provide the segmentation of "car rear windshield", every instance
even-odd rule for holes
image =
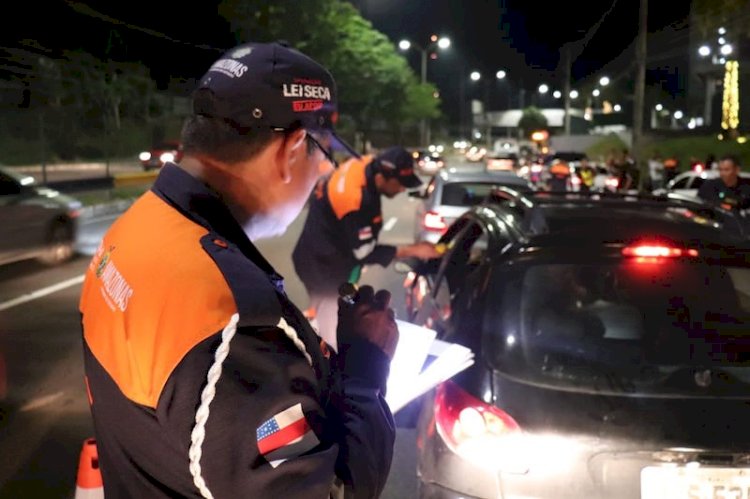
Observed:
[[[443,187],[442,199],[440,204],[448,206],[469,207],[477,205],[484,201],[491,191],[498,186],[506,186],[516,190],[524,192],[531,190],[524,185],[506,184],[499,182],[454,182],[445,184]]]
[[[498,369],[522,380],[575,390],[664,394],[689,394],[750,395],[750,267],[709,265],[700,262],[666,259],[644,261],[625,259],[616,263],[586,264],[547,264],[500,272],[495,281],[492,296],[499,306],[492,313],[491,354]]]

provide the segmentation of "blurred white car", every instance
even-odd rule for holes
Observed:
[[[678,175],[667,184],[666,188],[654,191],[654,194],[676,193],[685,196],[697,198],[699,189],[704,182],[709,179],[715,179],[719,178],[718,171],[712,170],[707,170],[700,172],[692,170]],[[750,173],[740,172],[741,177],[750,179]]]

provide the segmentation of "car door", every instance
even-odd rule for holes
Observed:
[[[414,322],[436,330],[440,338],[451,336],[457,330],[467,325],[465,318],[469,316],[468,311],[473,309],[475,304],[481,299],[481,285],[484,275],[489,267],[490,257],[507,246],[509,239],[505,230],[490,232],[484,221],[477,217],[470,216],[459,220],[464,226],[444,242],[449,249],[441,261],[433,278],[426,276],[428,291],[414,317]],[[454,320],[454,314],[458,314],[458,320]]]
[[[693,178],[689,175],[686,175],[675,179],[670,185],[668,189],[671,192],[682,195],[686,196],[690,196],[694,197],[697,196],[697,191],[690,188],[690,184]]]
[[[30,222],[24,201],[28,195],[28,191],[14,178],[0,171],[0,263],[18,259],[23,254],[34,251],[33,236],[33,227],[29,226]]]

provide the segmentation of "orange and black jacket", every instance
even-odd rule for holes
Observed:
[[[376,264],[387,266],[396,256],[396,247],[376,243],[383,224],[381,197],[376,188],[374,178],[377,166],[370,155],[357,159],[352,159],[343,164],[328,177],[320,180],[313,193],[304,227],[293,253],[293,261],[298,275],[308,290],[325,292],[330,291],[335,292],[341,284],[347,281],[353,269],[359,265]]]
[[[282,279],[248,239],[223,203],[205,185],[174,165],[166,165],[152,187],[109,229],[87,272],[80,303],[84,341],[85,372],[107,499],[189,497],[326,498],[333,484],[343,485],[347,497],[378,497],[385,483],[390,466],[395,433],[392,417],[382,396],[390,362],[374,344],[355,340],[342,346],[339,355],[322,353],[319,338],[284,292]]]

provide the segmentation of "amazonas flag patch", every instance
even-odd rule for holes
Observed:
[[[258,427],[256,431],[258,449],[265,459],[275,468],[288,459],[296,457],[311,450],[320,443],[305,417],[300,403],[277,414]]]

